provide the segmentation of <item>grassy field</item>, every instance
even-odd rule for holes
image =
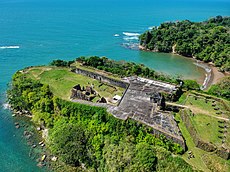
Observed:
[[[90,66],[84,66],[77,62],[74,63],[70,65],[76,67],[77,67],[77,68],[85,70],[92,72],[96,72],[103,75],[114,79],[119,80],[121,79],[121,77],[115,74],[114,74],[101,70],[95,68]]]
[[[221,137],[226,137],[224,145],[229,148],[230,146],[230,128],[224,129],[223,128],[225,125],[230,126],[229,119],[230,113],[222,103],[213,99],[208,99],[208,100],[204,97],[200,96],[196,96],[193,94],[186,93],[186,94],[182,96],[178,103],[182,103],[190,109],[191,109],[194,115],[195,116],[191,117],[194,126],[197,130],[202,140],[208,142],[215,144],[217,146],[221,146],[222,144],[222,138],[218,138]],[[229,102],[225,101],[225,103],[228,107]],[[223,133],[223,132],[227,132],[228,133],[224,134]],[[225,124],[221,123],[225,121]]]
[[[219,117],[229,118],[230,116],[229,112],[224,107],[222,103],[211,99],[212,100],[207,100],[204,98],[197,97],[193,95],[189,95],[186,100],[185,105],[189,106],[190,108],[195,110],[199,110],[208,115],[211,115]]]
[[[230,114],[229,109],[228,111],[229,106],[229,102],[225,100],[217,101],[215,97],[213,98],[205,98],[205,95],[196,96],[189,92],[185,92],[181,97],[177,103],[187,106],[193,112],[194,116],[191,116],[191,120],[199,135],[202,140],[208,142],[215,144],[217,146],[221,147],[223,138],[225,135],[225,141],[224,146],[230,148],[230,128],[228,127],[227,129],[223,128],[225,125],[230,126],[229,120]],[[225,160],[219,157],[213,152],[207,152],[200,149],[196,147],[186,127],[180,118],[179,114],[176,114],[176,119],[179,123],[178,124],[181,131],[185,139],[188,150],[182,157],[190,164],[199,169],[203,171],[211,171],[226,172],[230,171],[230,160]],[[188,159],[189,154],[187,152],[192,151],[195,157],[196,158]],[[225,107],[224,105],[221,101],[225,101]],[[223,131],[228,131],[224,135]],[[221,136],[222,138],[217,137]]]
[[[212,117],[205,115],[199,114],[195,114],[191,119],[194,127],[195,127],[198,132],[200,137],[203,141],[212,143],[218,146],[221,146],[221,142],[223,140],[218,137],[219,136],[223,136],[223,134],[218,132],[220,130],[218,120]]]
[[[216,154],[207,152],[203,150],[196,147],[189,133],[181,119],[179,114],[176,114],[175,118],[177,121],[180,129],[186,142],[187,148],[188,146],[188,150],[184,155],[183,153],[182,158],[196,169],[201,170],[207,172],[213,171],[220,172],[228,172],[229,170],[230,164],[230,160],[225,160],[217,156]],[[195,158],[188,159],[189,154],[188,153],[189,151],[193,151],[191,152],[193,153]]]
[[[29,77],[40,80],[40,82],[44,84],[48,84],[50,86],[51,90],[54,94],[55,95],[66,100],[69,100],[71,93],[71,91],[72,87],[78,84],[85,87],[93,84],[94,88],[100,95],[101,96],[110,99],[115,95],[119,95],[121,96],[123,94],[124,90],[123,88],[117,87],[111,85],[105,84],[101,84],[99,81],[86,76],[81,75],[68,71],[70,70],[66,68],[48,67],[34,67],[29,69],[25,72],[27,75]]]

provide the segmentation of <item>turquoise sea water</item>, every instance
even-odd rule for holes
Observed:
[[[230,15],[230,0],[132,0],[0,0],[0,108],[0,172],[7,172],[16,171],[20,172],[41,171],[36,165],[35,161],[29,158],[29,148],[22,138],[22,131],[16,130],[13,124],[14,122],[9,111],[4,108],[5,102],[5,91],[13,73],[26,66],[46,64],[54,59],[63,59],[70,60],[82,55],[88,56],[91,55],[106,56],[116,60],[126,60],[144,64],[158,71],[174,75],[180,75],[186,78],[202,78],[204,74],[202,70],[195,66],[191,60],[175,55],[146,52],[142,52],[135,50],[138,34],[146,30],[152,26],[156,26],[163,22],[187,19],[194,21],[201,21],[217,15],[221,15],[225,16]],[[133,45],[135,49],[128,49]]]

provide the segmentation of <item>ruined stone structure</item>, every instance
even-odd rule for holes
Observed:
[[[216,147],[214,144],[203,141],[199,136],[198,132],[197,131],[193,125],[189,115],[190,115],[191,111],[189,109],[185,109],[180,111],[180,115],[182,120],[185,124],[185,125],[191,136],[196,146],[197,147],[204,150],[208,152],[213,152],[215,151],[217,155],[223,158],[228,160],[230,157],[230,150],[226,148],[222,147]]]
[[[70,99],[72,100],[77,99],[89,101],[91,101],[97,96],[99,96],[100,98],[97,102],[98,103],[107,103],[107,100],[103,97],[100,97],[100,96],[101,95],[97,95],[96,91],[90,86],[86,86],[86,88],[83,87],[81,88],[80,84],[78,84],[72,88],[71,93]]]
[[[91,88],[93,87],[87,86],[86,88],[82,87],[84,88],[81,88],[80,84],[77,85],[72,88],[72,93],[70,98],[73,99],[75,98],[83,100],[90,101],[94,98],[96,97],[96,92]]]
[[[96,79],[102,82],[109,83],[109,84],[117,86],[123,88],[127,88],[129,84],[125,82],[111,78],[108,77],[97,73],[92,72],[78,68],[74,69],[74,71],[75,73],[90,77],[94,79]]]
[[[129,77],[124,80],[130,84],[118,107],[111,107],[108,109],[110,113],[119,118],[124,119],[130,118],[140,122],[149,126],[153,129],[153,134],[158,136],[162,134],[167,138],[181,145],[185,150],[185,144],[184,140],[171,112],[160,110],[165,107],[165,103],[164,96],[160,93],[172,94],[177,88],[173,85],[147,79],[138,77]]]
[[[177,92],[178,88],[171,84],[161,82],[139,77],[131,77],[125,78],[121,81],[110,78],[106,76],[81,69],[74,69],[74,73],[80,74],[96,79],[100,81],[124,88],[126,89],[122,97],[117,106],[108,105],[106,106],[109,113],[113,114],[116,117],[125,120],[129,118],[133,119],[142,123],[152,128],[153,130],[153,134],[157,136],[163,135],[167,138],[181,145],[185,150],[185,143],[177,124],[174,119],[174,117],[170,111],[164,111],[166,106],[165,101],[164,95],[171,95],[169,97]],[[97,106],[102,106],[99,104],[93,104]]]

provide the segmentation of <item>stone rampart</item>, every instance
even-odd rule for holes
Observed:
[[[153,132],[151,133],[160,138],[160,135],[164,135],[168,139],[178,144],[185,150],[186,146],[183,137],[180,135],[178,127],[171,114],[170,115],[157,113],[155,110],[157,111],[150,100],[150,95],[147,93],[157,93],[161,91],[165,92],[170,93],[174,92],[177,88],[173,85],[161,82],[138,77],[132,78],[128,78],[126,82],[107,77],[101,74],[78,68],[71,70],[74,72],[100,81],[106,83],[124,88],[125,90],[121,99],[117,107],[111,106],[107,110],[116,117],[120,118],[122,116],[126,117],[120,119],[125,119],[130,118],[140,122],[146,125],[151,127]],[[153,112],[151,120],[149,117],[150,114],[150,117]],[[133,114],[138,114],[135,118]],[[165,121],[163,125],[161,121]]]
[[[198,133],[193,125],[189,116],[191,111],[187,109],[183,109],[185,110],[181,110],[180,113],[181,118],[190,134],[196,146],[197,147],[208,152],[213,152],[215,151],[217,155],[225,159],[229,159],[230,157],[230,153],[229,149],[222,148],[218,148],[214,145],[210,143],[204,141],[199,137]]]
[[[223,158],[228,160],[230,157],[230,150],[228,149],[226,149],[222,147],[220,148],[218,148],[216,154],[217,152],[217,155]]]
[[[220,98],[214,96],[208,95],[203,94],[195,92],[191,92],[195,95],[201,97],[205,97],[207,99],[212,99],[223,104],[224,108],[229,111],[230,111],[230,108],[228,104],[225,104],[227,103]]]
[[[167,134],[169,133],[162,132],[158,129],[152,128],[153,129],[153,133],[156,137],[160,137],[160,135],[164,135],[167,139],[172,141],[173,142],[179,144],[185,151],[186,149],[186,145],[183,139],[178,138],[174,136]]]
[[[85,70],[78,68],[77,67],[74,71],[75,73],[90,77],[94,79],[96,79],[102,82],[108,83],[112,85],[119,86],[117,87],[125,88],[125,90],[128,86],[130,84],[122,81],[121,81],[111,78],[108,77],[101,74],[98,74],[98,73]]]

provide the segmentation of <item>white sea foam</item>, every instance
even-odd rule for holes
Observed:
[[[202,90],[206,89],[211,78],[212,73],[211,75],[211,73],[212,69],[207,65],[203,63],[199,63],[198,60],[195,64],[194,62],[195,65],[202,68],[206,71],[205,78],[201,87],[201,91]]]
[[[155,26],[151,26],[147,28],[150,29],[148,30],[152,30]]]
[[[9,109],[10,107],[11,106],[7,103],[4,103],[3,105],[3,109]]]
[[[122,46],[129,49],[138,50],[139,48],[139,44],[137,43],[123,43]]]
[[[199,62],[193,64],[195,64],[195,65],[200,67],[204,69],[207,73],[210,73],[212,71],[210,67],[207,65],[203,63],[197,63]]]
[[[117,34],[114,34],[115,37],[119,37],[121,35]]]
[[[0,49],[19,49],[21,47],[19,46],[0,46]]]
[[[206,89],[208,85],[208,81],[209,82],[211,78],[211,74],[205,74],[205,78],[203,84],[202,83],[201,90],[202,90]]]
[[[131,37],[135,36],[139,36],[141,34],[137,33],[132,33],[128,32],[124,32],[122,33],[126,36],[131,36]]]
[[[130,37],[123,37],[123,39],[127,41],[132,40],[138,40],[138,37],[137,36],[134,36]]]

